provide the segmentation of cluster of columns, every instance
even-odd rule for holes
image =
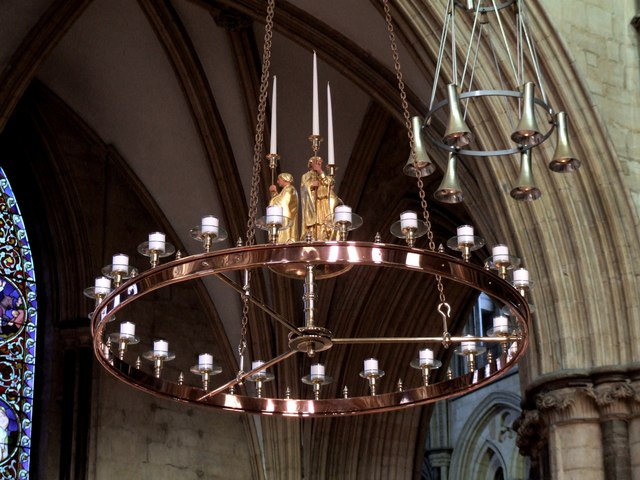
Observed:
[[[527,389],[523,403],[523,412],[515,427],[518,432],[518,443],[521,453],[532,457],[532,478],[546,479],[615,480],[629,480],[640,477],[640,365],[633,368],[600,369],[589,372],[561,372],[554,374],[552,379],[538,381]]]

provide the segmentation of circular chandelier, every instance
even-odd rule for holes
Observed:
[[[175,400],[232,411],[293,416],[334,416],[383,412],[429,403],[480,388],[508,372],[527,350],[531,316],[526,296],[530,286],[529,275],[505,245],[496,245],[482,266],[471,263],[471,252],[484,247],[484,240],[476,235],[472,226],[462,224],[447,242],[448,251],[435,245],[419,163],[422,149],[419,130],[415,135],[415,120],[410,119],[388,2],[383,0],[407,132],[422,211],[421,219],[416,211],[402,212],[390,231],[407,245],[382,243],[378,235],[371,241],[356,241],[347,239],[364,221],[347,205],[333,206],[334,173],[330,93],[329,89],[328,173],[320,175],[329,193],[323,200],[316,189],[316,207],[326,200],[329,213],[317,225],[292,238],[282,237],[293,229],[297,220],[275,205],[267,206],[266,215],[258,217],[259,191],[272,32],[275,0],[268,0],[263,61],[246,240],[229,249],[213,250],[227,235],[216,216],[206,215],[190,234],[203,245],[203,252],[183,257],[158,231],[137,247],[140,254],[149,257],[150,269],[141,272],[130,266],[128,254],[116,254],[85,294],[96,300],[91,319],[94,351],[100,363],[119,379],[139,389]],[[339,336],[317,320],[319,285],[327,279],[364,269],[399,272],[436,280],[438,301],[434,315],[441,327],[439,336]],[[153,292],[212,277],[239,295],[243,306],[237,371],[223,371],[209,351],[172,351],[172,338],[155,336],[153,324],[144,338],[127,315],[128,309]],[[412,384],[399,381],[391,387],[381,379],[386,375],[376,357],[362,358],[362,369],[354,380],[365,383],[368,394],[352,396],[347,385],[340,386],[338,396],[326,399],[323,388],[332,382],[331,365],[315,361],[321,353],[326,356],[335,348],[354,348],[360,345],[387,345],[391,348],[414,348],[417,354],[406,367],[415,369],[420,380]],[[450,331],[451,307],[447,301],[444,280],[491,298],[502,313],[493,319],[493,327],[480,335],[460,335]],[[253,291],[252,280],[267,270],[303,283],[303,320],[288,318]],[[275,330],[287,335],[285,344],[274,358],[249,360],[248,326],[252,309],[264,311]],[[289,387],[268,396],[266,387],[274,378],[274,366],[302,360],[311,361],[309,372],[301,378],[303,396],[294,397]],[[310,137],[312,153],[310,164],[318,160],[321,138],[317,129],[317,79],[314,53],[314,129]],[[442,351],[458,354],[465,364],[461,371],[434,375],[445,361]],[[272,115],[272,146],[266,158],[274,180],[279,158],[274,147],[275,119]],[[189,367],[178,372],[166,368],[173,362],[191,360]],[[256,227],[267,231],[268,243],[256,244]],[[426,235],[428,248],[416,248],[416,240]],[[190,332],[177,323],[175,327],[183,336]],[[163,261],[176,252],[175,260]],[[192,344],[188,341],[179,342],[181,347]],[[275,110],[275,88],[271,115]]]

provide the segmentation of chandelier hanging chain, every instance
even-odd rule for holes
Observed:
[[[254,151],[252,177],[251,182],[250,201],[246,235],[247,239],[247,245],[251,246],[255,244],[255,223],[257,212],[259,196],[260,176],[261,170],[266,108],[269,78],[270,61],[272,42],[273,19],[275,8],[275,0],[269,0],[268,2],[265,26],[263,57],[256,129],[254,143]]]
[[[264,46],[258,109],[257,120],[254,143],[254,152],[248,218],[247,222],[246,241],[248,246],[255,245],[255,225],[258,207],[260,179],[266,110],[272,40],[273,20],[275,9],[275,0],[268,0],[265,24]],[[247,348],[247,330],[249,310],[249,299],[251,272],[247,269],[245,272],[243,288],[245,293],[242,297],[243,304],[241,326],[241,336],[238,348],[240,367],[239,375],[244,371],[244,358]]]
[[[383,0],[385,16],[389,38],[400,95],[404,119],[410,146],[412,160],[415,164],[416,160],[415,145],[415,139],[412,127],[404,80],[402,74],[397,45],[392,19],[391,12],[388,0]],[[429,249],[433,252],[436,250],[425,191],[423,182],[421,177],[417,176],[417,183],[422,211],[427,230],[428,243]],[[435,275],[440,303],[442,305],[448,305],[444,292],[441,275]],[[445,332],[447,331],[445,321]]]

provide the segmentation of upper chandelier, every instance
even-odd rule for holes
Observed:
[[[575,156],[570,146],[567,130],[567,116],[565,112],[555,113],[548,100],[532,33],[527,24],[527,12],[525,0],[447,0],[429,109],[422,123],[418,118],[414,126],[414,134],[419,137],[422,127],[432,143],[448,153],[448,167],[442,183],[434,195],[437,200],[446,203],[457,203],[463,201],[463,193],[458,181],[456,169],[459,156],[495,156],[520,154],[520,175],[510,193],[517,200],[536,200],[542,193],[535,185],[532,172],[532,153],[534,148],[543,143],[557,130],[557,143],[549,168],[555,172],[570,172],[579,168],[580,162]],[[411,158],[405,168],[405,173],[412,176],[426,176],[434,170],[425,150],[418,149],[419,160],[415,164]],[[485,139],[476,138],[466,119],[471,118],[478,122],[492,122],[497,134]],[[446,98],[436,101],[438,87],[446,92]],[[498,78],[499,83],[488,88],[479,88]],[[444,126],[444,135],[435,131],[434,126]],[[509,38],[515,38],[515,49],[512,42]]]
[[[150,258],[150,269],[140,272],[131,266],[127,254],[116,254],[85,294],[95,299],[95,309],[91,315],[94,352],[102,365],[118,378],[138,388],[176,400],[242,412],[304,416],[375,413],[428,403],[473,390],[499,378],[517,363],[527,349],[531,319],[527,296],[530,285],[529,274],[505,245],[494,245],[483,266],[470,263],[471,252],[485,246],[470,225],[462,225],[446,243],[450,253],[435,244],[421,174],[415,175],[422,212],[405,211],[391,227],[391,232],[407,245],[384,244],[378,235],[367,241],[347,240],[364,220],[340,201],[335,191],[331,97],[328,89],[327,168],[319,155],[322,139],[319,129],[316,55],[313,60],[313,112],[310,159],[298,195],[287,172],[276,175],[278,169],[275,80],[272,97],[271,141],[269,155],[262,155],[275,0],[269,0],[268,6],[246,238],[234,247],[216,251],[212,248],[228,236],[214,215],[205,215],[190,235],[203,246],[203,252],[160,263],[176,251],[162,232],[153,232],[137,251]],[[398,335],[383,337],[355,330],[350,336],[339,336],[318,321],[317,312],[326,279],[347,274],[356,282],[359,269],[400,272],[414,282],[433,277],[438,307],[419,320],[398,318]],[[240,294],[243,309],[239,324],[238,367],[234,372],[223,372],[210,350],[193,348],[201,341],[185,319],[169,323],[172,331],[157,318],[136,322],[129,308],[154,291],[209,277]],[[323,387],[333,382],[330,352],[335,347],[359,349],[363,345],[386,345],[413,352],[413,359],[405,365],[415,378],[383,380],[385,372],[377,357],[364,356],[358,373],[339,386],[339,395],[326,399]],[[449,284],[486,295],[498,306],[491,328],[467,335],[449,331],[452,309],[446,298]],[[295,279],[303,284],[303,310],[299,319],[287,317],[257,291],[253,283],[266,273]],[[425,149],[420,136],[420,120],[410,119],[388,0],[383,1],[411,154],[411,170],[423,173],[427,168],[420,164]],[[273,321],[282,351],[271,359],[252,358],[248,337],[254,309],[262,310]],[[274,386],[274,370],[287,362],[300,362],[309,367],[299,381],[310,387],[295,398],[289,384]],[[270,201],[263,193],[265,215],[259,216],[261,170],[263,163],[271,169]],[[406,323],[432,328],[435,317],[438,335],[402,335]],[[450,351],[464,359],[462,369],[433,374],[451,358]],[[268,243],[256,244],[256,227],[267,231]],[[428,248],[416,248],[416,239],[426,235]],[[457,88],[450,88],[453,106],[458,95]],[[460,154],[455,144],[442,144]],[[466,137],[456,132],[447,139]],[[321,353],[326,363],[317,360]]]

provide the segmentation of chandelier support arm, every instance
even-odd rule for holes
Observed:
[[[493,7],[495,11],[496,16],[507,55],[508,55],[509,60],[516,83],[518,82],[518,76],[514,61],[512,55],[502,21],[500,11],[496,5],[495,0],[492,0]],[[515,86],[518,87],[518,85]]]
[[[334,338],[331,340],[333,345],[346,345],[369,344],[387,344],[442,343],[442,337],[364,337],[350,338]],[[519,336],[513,335],[509,337],[470,336],[454,336],[448,337],[449,341],[453,343],[468,342],[504,343],[506,341],[516,341],[521,340]]]
[[[219,279],[227,285],[239,293],[250,302],[262,310],[283,326],[296,334],[300,331],[280,314],[258,299],[254,297],[240,285],[221,273],[214,276]]]
[[[249,377],[257,373],[273,366],[288,358],[298,352],[294,350],[290,350],[264,363],[262,363],[257,367],[252,369],[247,372],[240,373],[237,377],[207,393],[198,399],[199,402],[203,401],[239,384]]]

